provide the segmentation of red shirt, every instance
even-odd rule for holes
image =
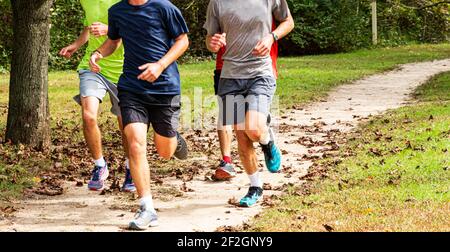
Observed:
[[[278,76],[277,64],[278,54],[278,43],[279,42],[275,41],[272,46],[271,50],[270,55],[272,59],[273,70],[275,78],[279,77]],[[226,48],[224,47],[222,47],[219,51],[217,55],[216,64],[216,70],[221,70],[223,67],[224,62],[223,58],[224,52],[225,54]],[[276,29],[276,25],[274,21],[273,24],[272,30],[274,30]]]

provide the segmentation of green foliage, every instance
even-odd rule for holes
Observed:
[[[10,3],[9,1],[0,0],[0,35],[1,33],[0,40],[0,73],[4,72],[9,64],[10,59],[11,55],[12,39],[12,32],[11,28],[12,22],[12,17]]]
[[[288,0],[296,25],[295,29],[283,46],[289,48],[289,53],[295,54],[302,53],[312,53],[341,52],[371,46],[371,15],[370,0]],[[427,43],[435,43],[444,41],[448,39],[450,23],[448,10],[450,4],[440,4],[430,7],[441,0],[378,0],[378,24],[381,45],[398,45],[412,42]]]
[[[371,17],[370,0],[287,0],[296,23],[296,28],[290,36],[282,41],[281,48],[282,54],[310,54],[340,52],[369,47],[371,46]],[[381,45],[395,46],[412,42],[423,43],[435,43],[448,40],[450,23],[449,4],[432,5],[442,0],[378,0],[378,12],[380,37]],[[83,13],[79,1],[67,0],[55,0],[52,14],[50,66],[52,70],[73,69],[82,55],[81,51],[69,60],[63,59],[57,55],[59,50],[73,41],[81,31],[82,27]],[[189,52],[183,57],[182,61],[190,61],[211,56],[204,46],[204,40],[205,32],[202,27],[205,20],[205,14],[209,0],[171,0],[183,13],[190,29],[191,46]],[[11,57],[12,37],[11,25],[12,21],[9,0],[0,0],[0,31],[2,35],[0,39],[0,72],[8,66]]]
[[[51,15],[52,22],[51,31],[51,48],[49,58],[49,65],[51,69],[72,69],[77,66],[83,55],[84,50],[80,50],[68,60],[58,56],[60,50],[74,41],[82,31],[83,27],[82,21],[84,18],[84,14],[79,1],[67,0],[55,0]]]

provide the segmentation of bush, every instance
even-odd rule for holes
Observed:
[[[0,35],[1,33],[0,40],[0,73],[4,72],[8,68],[10,60],[11,55],[12,41],[12,32],[11,28],[12,22],[12,15],[11,11],[10,2],[6,1],[0,0]]]
[[[288,0],[296,25],[295,30],[281,46],[289,47],[289,52],[293,54],[337,52],[347,51],[359,48],[371,46],[371,10],[370,6],[371,0]],[[450,4],[440,4],[430,7],[430,6],[442,0],[378,0],[378,19],[379,37],[382,45],[397,45],[411,42],[428,43],[434,43],[446,41],[449,33],[450,22],[448,10]]]

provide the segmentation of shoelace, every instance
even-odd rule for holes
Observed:
[[[92,171],[92,176],[93,176],[92,180],[94,181],[98,181],[99,180],[100,172],[101,167],[97,166],[96,165]]]
[[[139,209],[135,214],[134,218],[136,219],[140,217],[141,215],[141,213],[142,215],[144,211],[141,209]]]
[[[249,191],[245,197],[250,198],[252,198],[258,191],[259,190],[255,187],[251,187],[249,190]]]

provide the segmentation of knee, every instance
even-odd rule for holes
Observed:
[[[246,134],[252,141],[256,142],[260,141],[262,134],[261,130],[251,129],[253,130],[246,130]]]
[[[97,117],[94,113],[86,111],[83,111],[82,117],[84,125],[85,125],[89,128],[91,127],[95,127],[97,124]]]
[[[128,140],[129,143],[128,146],[129,155],[132,157],[140,156],[141,155],[145,155],[146,151],[146,144],[141,141],[134,139],[130,140],[132,141]]]

